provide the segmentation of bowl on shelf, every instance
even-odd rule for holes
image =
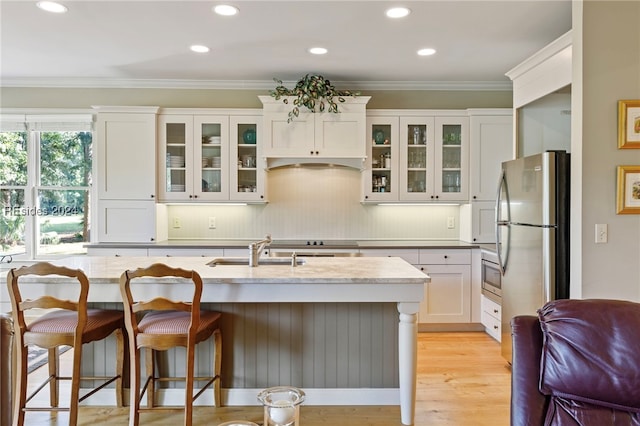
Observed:
[[[243,137],[243,142],[246,144],[256,144],[256,133],[255,129],[251,128],[249,128],[243,132],[242,139]]]
[[[210,144],[220,144],[221,142],[221,136],[210,136],[207,138],[207,142]]]

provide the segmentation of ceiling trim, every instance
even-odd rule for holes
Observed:
[[[0,87],[47,88],[142,88],[165,89],[216,89],[239,90],[271,90],[274,86],[274,82],[270,80],[199,80],[175,79],[122,79],[100,78],[1,78]],[[336,88],[347,87],[351,90],[413,90],[482,91],[512,91],[512,81],[360,81],[333,81]],[[295,86],[296,81],[283,81],[284,86]]]

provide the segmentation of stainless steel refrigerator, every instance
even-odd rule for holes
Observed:
[[[496,230],[498,258],[501,270],[502,310],[501,352],[503,357],[511,364],[512,348],[510,321],[516,315],[536,315],[536,310],[550,300],[569,298],[570,154],[563,151],[551,151],[502,163],[502,170],[496,203]]]

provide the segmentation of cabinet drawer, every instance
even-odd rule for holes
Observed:
[[[481,316],[481,322],[484,326],[487,333],[496,340],[499,341],[501,340],[501,321],[490,315],[486,311],[482,311]]]
[[[153,248],[148,248],[148,255],[151,256],[180,257],[178,256],[195,257],[223,257],[223,249],[187,249]]]
[[[420,264],[445,264],[443,265],[452,264],[471,264],[471,250],[467,249],[434,250],[424,249],[420,249],[419,254]]]
[[[360,249],[360,253],[362,256],[375,257],[400,257],[409,263],[414,265],[419,263],[419,256],[418,249]]]
[[[481,298],[481,308],[483,312],[485,312],[500,321],[501,319],[501,305],[495,302],[488,298],[483,295]]]

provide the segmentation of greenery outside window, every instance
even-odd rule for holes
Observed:
[[[0,134],[0,254],[11,254],[15,259],[50,258],[62,255],[87,253],[83,245],[89,240],[90,227],[90,200],[92,148],[92,136],[90,115],[86,120],[65,122],[58,117],[54,120],[47,116],[49,121],[39,122],[37,116],[31,121],[24,121],[25,131],[4,131],[7,126],[4,122]]]

